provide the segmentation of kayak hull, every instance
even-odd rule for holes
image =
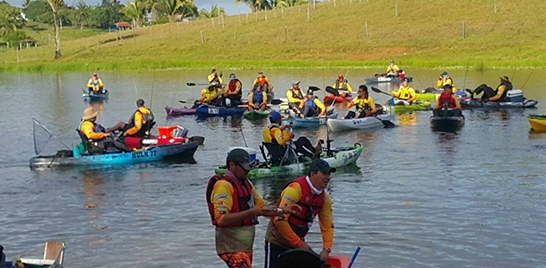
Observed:
[[[437,99],[440,94],[434,93],[416,93],[417,99],[421,100],[425,100],[432,101],[437,100]]]
[[[175,158],[179,159],[192,158],[198,146],[197,142],[190,142],[188,143],[182,143],[159,146],[151,146],[142,151],[124,152],[111,152],[104,154],[93,155],[85,154],[76,157],[72,156],[64,157],[58,157],[54,155],[46,156],[37,156],[30,159],[30,167],[34,168],[58,166],[79,166],[102,165],[129,164],[156,161]]]
[[[328,119],[326,123],[330,131],[336,132],[341,131],[345,131],[358,129],[360,130],[373,129],[383,127],[383,122],[380,120],[392,120],[392,116],[389,114],[381,114],[381,115],[369,117],[362,118],[344,119]]]
[[[412,103],[413,104],[407,105],[394,105],[390,102],[389,101],[390,105],[389,104],[390,109],[395,111],[396,112],[412,111],[425,110],[430,110],[432,109],[430,101],[421,101],[417,100]]]
[[[186,107],[176,108],[168,106],[166,106],[165,109],[167,116],[174,116],[191,115],[196,114],[196,109],[191,109]]]
[[[533,130],[538,131],[545,132],[546,130],[546,115],[541,115],[531,114],[529,115],[528,116],[528,120]]]
[[[316,117],[308,117],[304,118],[296,117],[289,117],[285,119],[282,121],[286,124],[291,124],[295,128],[315,128],[325,124],[326,122],[326,118]],[[329,118],[337,118],[338,114],[339,113],[335,112],[326,116]]]
[[[271,110],[263,110],[265,111],[253,110],[254,111],[245,110],[243,114],[244,117],[250,120],[255,119],[262,119],[270,116]]]
[[[404,79],[397,76],[377,76],[375,77],[366,77],[364,78],[367,84],[371,84],[388,83],[399,83]],[[407,78],[408,78],[411,83],[412,81],[412,77],[408,76],[404,77]]]
[[[431,129],[435,131],[442,132],[454,132],[461,129],[464,125],[465,124],[465,120],[464,116],[432,116],[431,115],[430,120]]]
[[[264,167],[254,168],[248,172],[247,178],[251,180],[270,177],[278,177],[295,176],[305,174],[308,170],[311,161],[307,161],[303,163],[297,163],[281,166]],[[334,155],[330,157],[326,157],[326,151],[321,152],[321,159],[327,161],[331,167],[337,168],[353,164],[355,164],[362,152],[362,145],[357,143],[353,146],[342,148],[338,148],[332,149]],[[215,168],[215,173],[219,175],[224,175],[226,166]]]
[[[94,92],[88,93],[83,93],[82,96],[84,99],[91,100],[102,100],[107,99],[109,94],[108,90],[103,90],[102,93],[92,93]]]
[[[323,98],[325,104],[332,104],[335,100],[335,103],[343,103],[352,101],[352,97],[348,96],[346,97],[329,95],[327,96],[325,96],[324,99]]]
[[[246,109],[241,107],[231,108],[225,107],[205,106],[201,106],[196,108],[196,114],[199,116],[203,116],[207,117],[212,116],[239,116],[243,115],[243,114]]]
[[[491,102],[493,101],[486,102],[482,102],[475,100],[469,99],[465,99],[460,101],[461,107],[464,109],[472,109],[476,108],[491,109],[505,109],[514,108],[518,109],[525,108],[534,108],[538,105],[538,101],[525,99],[524,101],[520,102]]]

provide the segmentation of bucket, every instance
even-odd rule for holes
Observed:
[[[256,160],[256,150],[252,148],[244,147],[232,147],[228,148],[228,154],[234,149],[242,149],[248,152],[250,157],[250,162]]]
[[[177,126],[169,126],[165,127],[158,127],[158,134],[159,138],[163,139],[170,138],[171,132],[175,129],[179,127]]]
[[[72,150],[73,154],[73,157],[79,157],[81,156],[79,146],[75,147],[74,146]]]
[[[389,103],[392,107],[393,106],[395,105],[394,98],[390,98],[392,99],[389,99]]]

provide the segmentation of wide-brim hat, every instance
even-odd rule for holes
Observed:
[[[509,77],[505,76],[501,76],[503,77],[498,77],[502,80],[508,82],[510,82]]]
[[[82,120],[87,120],[96,117],[98,115],[98,111],[96,111],[93,107],[89,107],[85,109],[83,113]]]

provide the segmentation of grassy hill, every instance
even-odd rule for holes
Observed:
[[[546,30],[543,24],[546,14],[542,12],[546,7],[546,0],[458,0],[350,0],[327,2],[289,8],[226,17],[222,20],[214,19],[158,25],[122,32],[120,41],[115,33],[96,33],[91,36],[72,39],[61,36],[61,48],[62,58],[54,60],[54,45],[46,42],[43,46],[19,51],[0,49],[0,71],[105,70],[142,70],[176,68],[201,68],[208,69],[213,66],[225,68],[246,68],[273,67],[292,68],[386,66],[392,57],[400,66],[427,67],[469,67],[474,69],[526,67],[546,68]]]

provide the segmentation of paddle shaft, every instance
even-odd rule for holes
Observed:
[[[353,265],[361,249],[360,245],[359,247],[358,245],[355,251],[347,268],[352,268]]]
[[[202,85],[206,86],[209,84],[203,83],[197,83],[190,82],[186,83],[187,86],[191,86]]]
[[[376,92],[377,93],[381,93],[389,96],[393,96],[390,94],[385,92],[380,90],[380,89],[373,87],[371,87],[372,91]]]

